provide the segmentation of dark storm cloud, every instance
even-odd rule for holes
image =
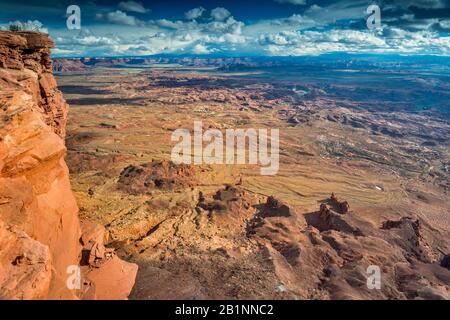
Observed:
[[[416,19],[424,19],[443,18],[450,18],[450,8],[421,8],[413,6],[409,8],[414,15]]]

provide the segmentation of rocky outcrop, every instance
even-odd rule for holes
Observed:
[[[195,175],[195,170],[192,165],[180,164],[176,164],[171,161],[163,161],[154,161],[140,165],[130,165],[121,172],[118,183],[119,189],[120,189],[131,194],[144,194],[154,189],[167,190],[175,190],[196,186]]]
[[[380,228],[360,218],[354,212],[344,215],[339,213],[322,203],[319,211],[303,215],[299,215],[294,206],[284,205],[289,208],[291,215],[274,214],[268,215],[258,214],[249,226],[248,236],[259,243],[278,277],[282,281],[284,293],[295,292],[296,296],[305,299],[448,299],[450,295],[448,286],[449,274],[446,268],[448,262],[444,256],[439,267],[438,260],[431,258],[433,250],[427,244],[430,240],[426,236],[428,230],[419,220],[404,217],[399,220],[387,220]],[[381,286],[379,290],[371,289],[368,285],[368,266],[379,266],[382,271]],[[282,208],[281,201],[270,197],[264,206],[260,206],[260,212]]]
[[[333,205],[338,209],[339,213],[344,214],[348,213],[350,209],[350,206],[348,202],[344,200],[343,201],[339,200],[335,194],[333,192],[330,197],[330,201],[332,205]]]
[[[53,77],[50,50],[53,44],[47,35],[30,32],[8,32],[0,31],[0,291],[4,299],[65,299],[84,298],[81,291],[72,289],[67,285],[68,269],[72,266],[79,267],[82,251],[80,240],[81,233],[77,205],[70,188],[68,171],[64,158],[66,151],[64,141],[68,107]],[[136,274],[136,266],[122,261],[115,263],[115,267],[125,265],[129,267],[126,275],[129,294]],[[125,291],[116,297],[112,291],[106,298],[126,298]],[[92,270],[88,270],[82,274],[88,278]],[[95,268],[95,272],[102,273],[103,267]],[[96,296],[95,291],[91,291],[91,297]],[[101,286],[97,285],[97,291],[101,290]]]
[[[82,257],[80,262],[83,278],[82,288],[80,288],[81,294],[85,299],[127,299],[133,287],[138,268],[136,264],[129,263],[119,259],[115,253],[114,249],[105,247],[105,241],[109,240],[103,226],[85,220],[81,220],[81,226],[82,234],[80,240],[83,246],[82,251]]]
[[[382,230],[390,230],[397,235],[396,243],[407,251],[416,258],[421,261],[428,263],[430,263],[436,260],[432,249],[425,238],[422,224],[419,219],[413,219],[410,217],[403,217],[399,220],[387,220],[382,223]]]

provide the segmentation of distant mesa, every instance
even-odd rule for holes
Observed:
[[[83,71],[87,69],[87,66],[79,59],[54,59],[53,62],[53,71],[56,72],[62,72],[60,73],[66,72],[70,72]]]

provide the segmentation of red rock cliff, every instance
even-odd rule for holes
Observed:
[[[133,285],[137,270],[137,265],[124,262],[103,247],[104,229],[86,222],[87,230],[81,231],[77,205],[70,188],[68,169],[64,160],[66,150],[64,140],[68,107],[53,78],[50,48],[54,45],[47,35],[29,32],[0,32],[0,299],[37,299],[92,298],[121,299],[127,297]],[[67,285],[68,267],[82,264],[82,250],[94,256],[95,266],[88,263],[82,269],[85,287],[78,290],[69,289]]]

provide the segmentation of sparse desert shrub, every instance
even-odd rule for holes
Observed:
[[[17,21],[11,22],[9,24],[9,30],[12,31],[27,31],[42,32],[46,33],[48,32],[46,28],[43,28],[43,24],[40,22],[36,20],[33,21],[29,20],[26,22]]]

